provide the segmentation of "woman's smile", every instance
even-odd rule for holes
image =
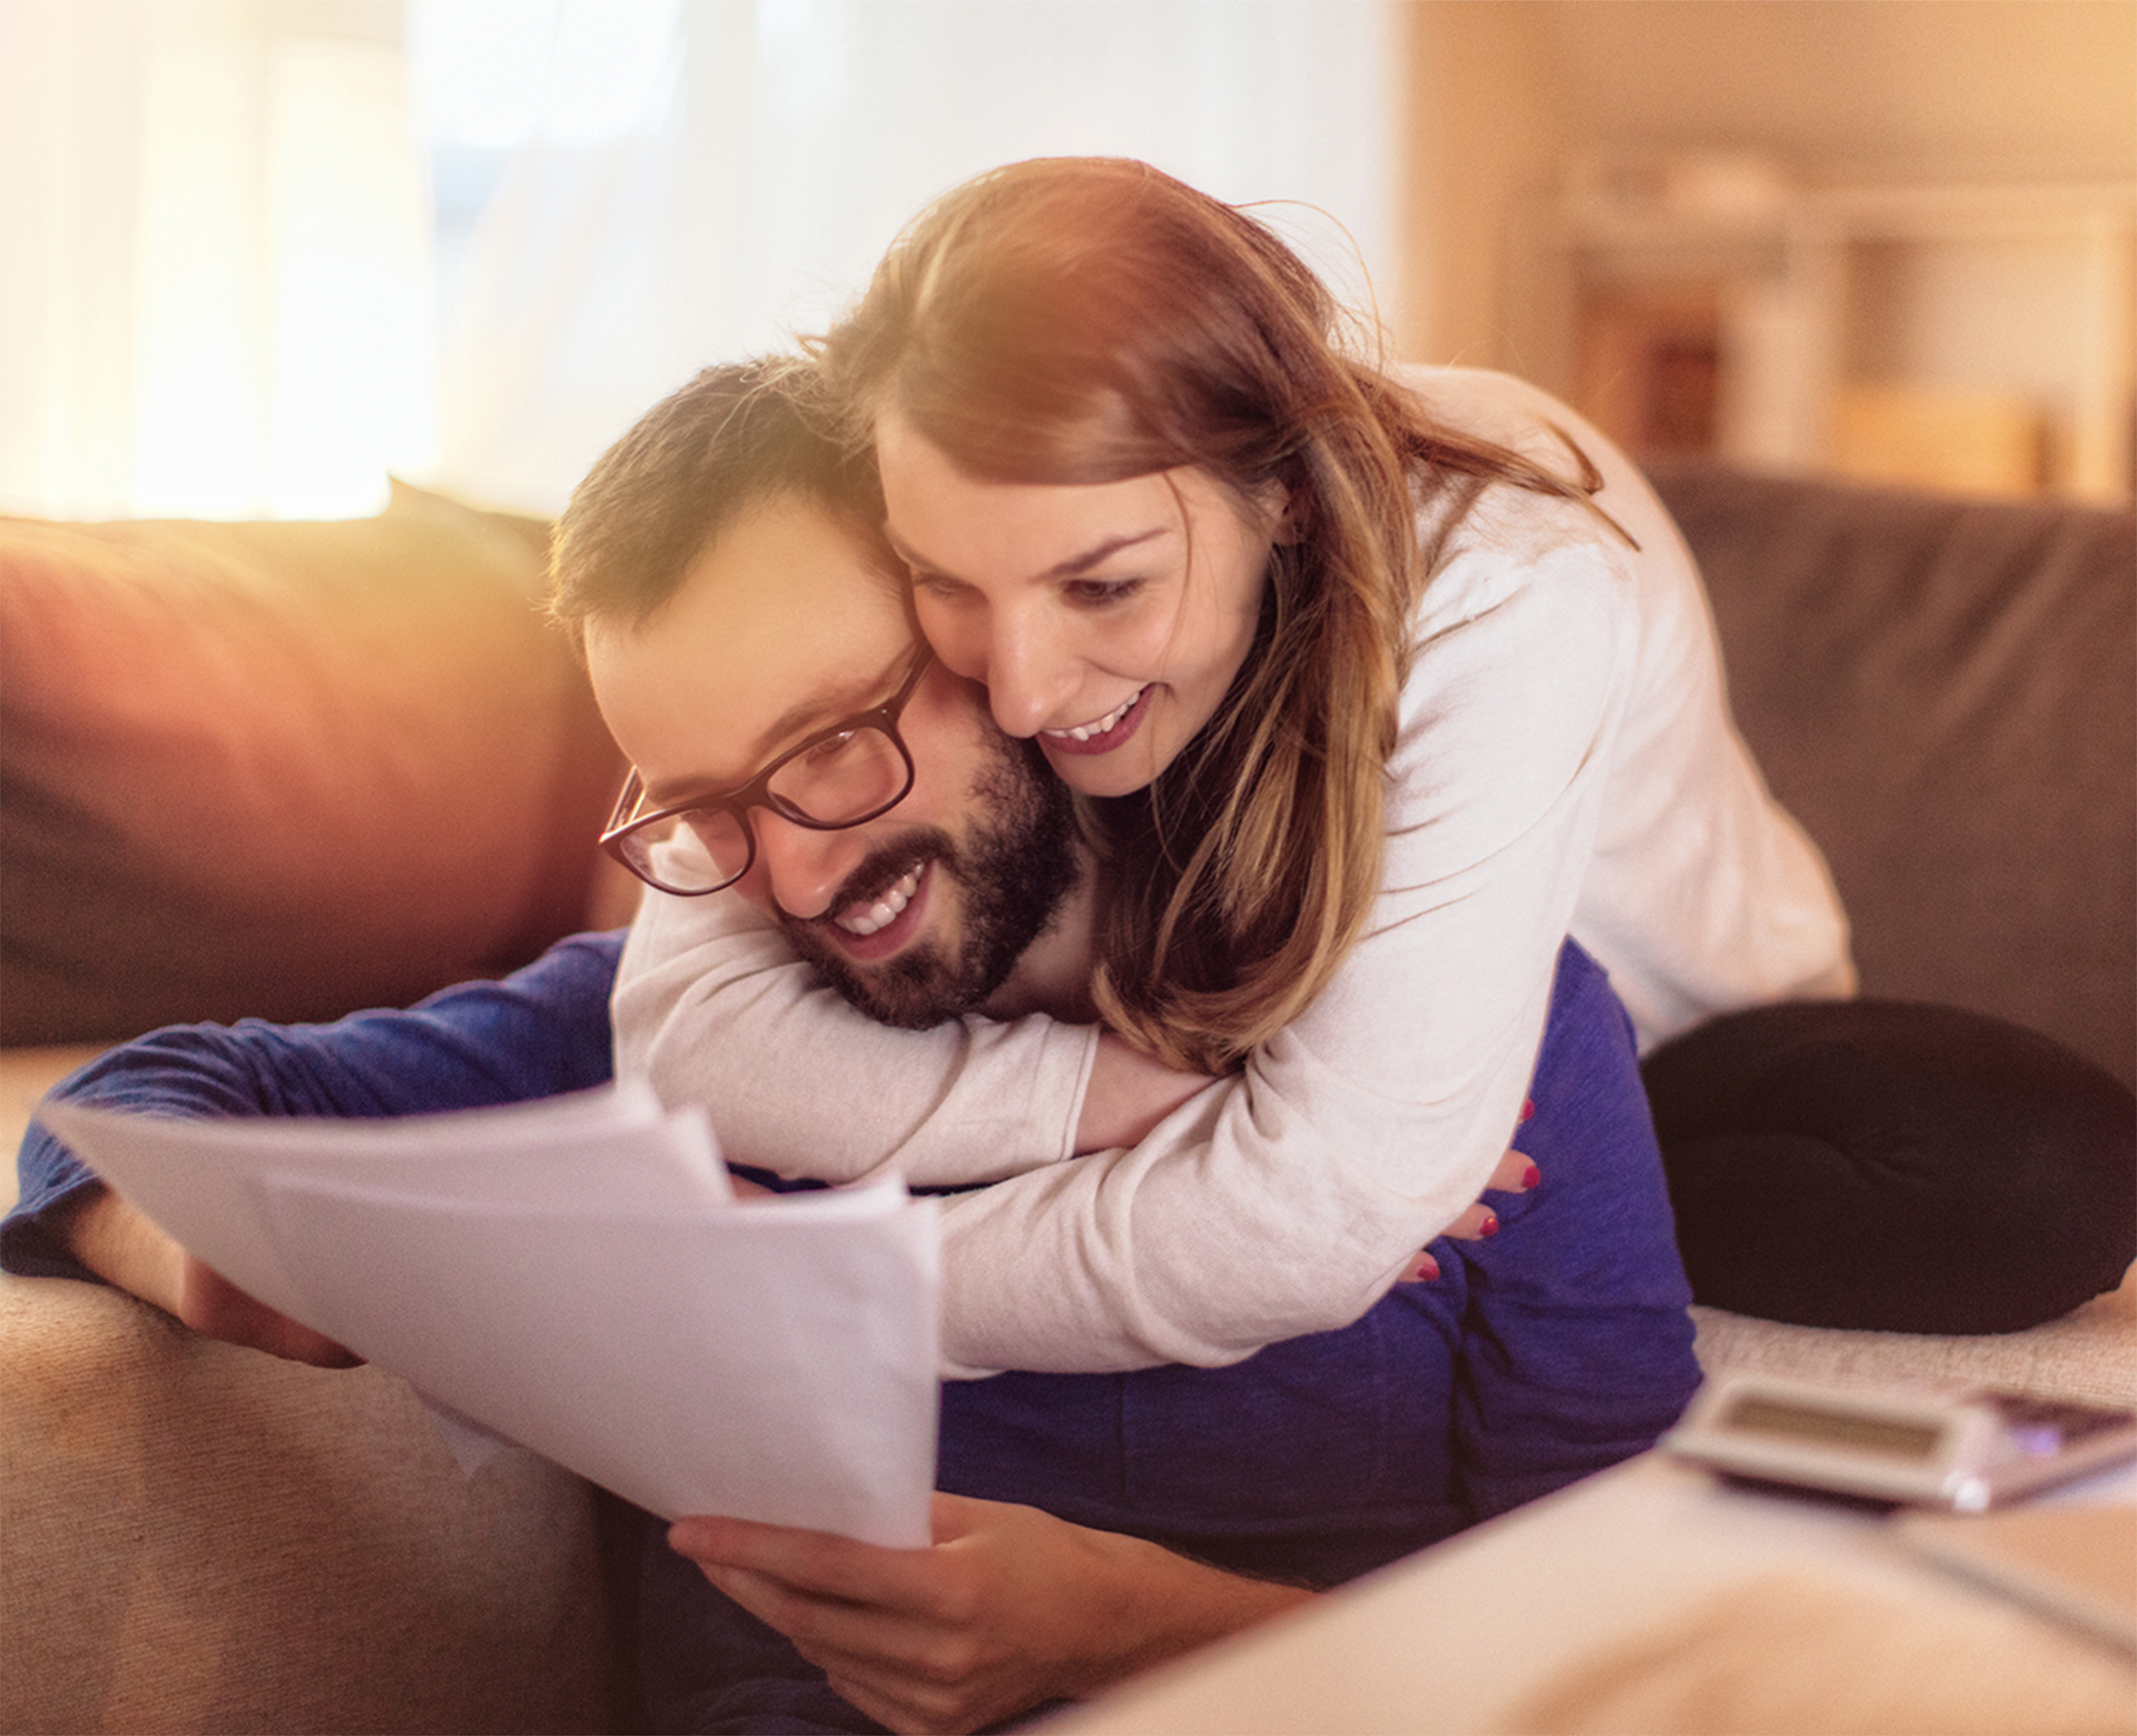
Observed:
[[[1038,737],[1044,750],[1074,755],[1094,755],[1112,751],[1128,741],[1148,710],[1144,702],[1154,691],[1150,684],[1139,688],[1112,711],[1089,723],[1064,729],[1041,729]]]

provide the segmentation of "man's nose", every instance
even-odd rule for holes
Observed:
[[[765,877],[764,884],[778,908],[793,917],[808,921],[828,914],[840,889],[867,854],[864,827],[823,831],[800,825],[761,808],[750,815],[757,839],[757,867]]]

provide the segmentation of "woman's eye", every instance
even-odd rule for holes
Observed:
[[[1079,606],[1093,609],[1102,608],[1126,601],[1141,589],[1142,581],[1138,579],[1112,580],[1079,579],[1068,581],[1064,587],[1063,594],[1068,601]]]

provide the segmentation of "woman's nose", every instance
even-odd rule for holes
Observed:
[[[801,921],[813,920],[828,914],[840,889],[867,854],[864,826],[826,831],[799,825],[762,808],[750,815],[757,839],[757,868],[762,876],[762,885],[778,910]]]
[[[1010,736],[1030,738],[1043,727],[1066,726],[1082,720],[1064,715],[1063,708],[1072,701],[1081,679],[1081,665],[1044,616],[1024,615],[1014,618],[997,617],[988,639],[983,679],[987,688],[991,708],[999,727]]]

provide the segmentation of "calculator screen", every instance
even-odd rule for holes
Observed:
[[[1746,1394],[1735,1401],[1720,1421],[1722,1427],[1742,1432],[1845,1446],[1912,1460],[1926,1460],[1934,1456],[1943,1432],[1935,1424],[1786,1402],[1765,1395]]]

